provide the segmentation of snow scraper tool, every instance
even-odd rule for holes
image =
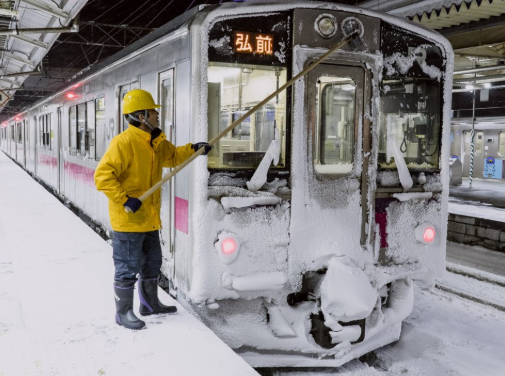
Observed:
[[[220,139],[267,103],[273,98],[292,85],[298,80],[306,75],[321,63],[331,54],[337,50],[348,44],[350,44],[354,50],[363,44],[357,29],[345,37],[337,44],[331,48],[318,59],[312,63],[274,92],[248,111],[208,142],[211,145],[215,145]],[[205,148],[203,146],[184,162],[172,170],[172,172],[167,175],[138,198],[143,201],[152,194],[194,160],[203,153]],[[131,212],[129,208],[125,207],[125,212]]]

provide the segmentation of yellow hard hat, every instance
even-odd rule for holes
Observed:
[[[124,96],[123,101],[123,113],[124,115],[133,113],[140,110],[147,110],[161,107],[162,106],[155,103],[151,94],[144,90],[136,89],[130,91]]]

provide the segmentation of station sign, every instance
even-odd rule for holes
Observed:
[[[279,14],[263,17],[251,18],[246,16],[232,19],[226,19],[216,23],[209,31],[209,44],[208,57],[210,62],[220,62],[225,63],[275,66],[290,66],[291,54],[290,17],[289,13],[280,12]]]

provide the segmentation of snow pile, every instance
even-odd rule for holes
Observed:
[[[269,319],[269,325],[276,337],[296,337],[296,333],[293,329],[280,310],[275,304],[271,303],[265,302],[265,306],[267,307]]]
[[[272,290],[279,290],[283,288],[287,281],[286,277],[282,272],[259,273],[243,276],[235,276],[226,271],[222,275],[222,286],[228,289],[233,289],[237,291],[249,291]]]
[[[397,125],[393,121],[393,114],[387,114],[387,162],[390,163],[391,156],[393,156],[396,164],[399,176],[400,181],[404,191],[408,191],[413,185],[413,181],[400,148],[397,142],[397,135],[398,129]]]
[[[357,267],[355,263],[348,256],[330,258],[326,275],[321,285],[321,308],[325,316],[325,325],[335,331],[339,331],[343,329],[338,322],[347,322],[362,319],[368,317],[372,311],[377,300],[377,292],[371,285],[368,277],[363,270]]]
[[[410,193],[405,193],[393,194],[392,196],[400,201],[417,200],[423,200],[430,199],[432,196],[432,192],[414,192]]]
[[[210,46],[215,48],[217,53],[223,56],[229,55],[227,56],[229,56],[233,55],[234,50],[230,45],[230,38],[229,36],[225,36],[217,40],[213,40],[209,41],[209,46]]]
[[[439,68],[435,66],[427,66],[425,59],[419,59],[417,55],[426,53],[426,49],[432,48],[432,46],[428,44],[424,45],[421,45],[410,51],[409,55],[406,56],[399,52],[397,52],[389,56],[384,59],[384,66],[387,76],[393,76],[399,73],[403,76],[406,75],[413,65],[415,60],[417,61],[423,72],[430,77],[440,81],[442,74]]]
[[[230,208],[241,208],[250,207],[258,205],[275,205],[279,203],[281,199],[277,197],[221,197],[221,203],[224,209],[228,213],[230,212]]]
[[[249,190],[254,191],[258,190],[266,183],[268,170],[273,162],[274,166],[278,164],[281,151],[281,146],[278,127],[275,130],[275,137],[272,141],[263,158],[256,170],[250,181],[246,183]]]

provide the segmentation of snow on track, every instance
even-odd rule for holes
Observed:
[[[436,287],[442,290],[482,304],[488,305],[505,312],[505,288],[501,286],[478,280],[461,275],[449,272],[447,272],[444,278],[436,283]]]

